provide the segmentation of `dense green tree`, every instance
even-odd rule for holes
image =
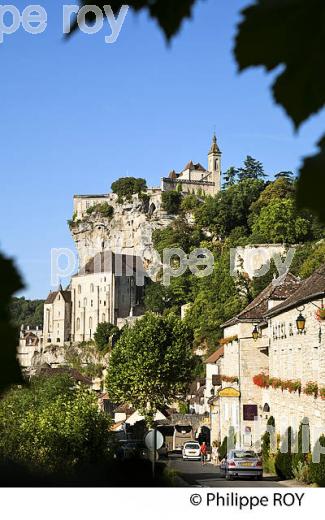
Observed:
[[[238,169],[232,166],[233,167],[228,168],[224,174],[223,176],[224,178],[224,188],[227,188],[234,185],[236,183],[236,179],[238,174]]]
[[[292,182],[294,179],[294,173],[291,171],[282,171],[274,175],[275,179],[285,179]]]
[[[259,216],[255,221],[252,227],[252,233],[264,238],[264,243],[284,243],[293,244],[309,239],[311,234],[311,222],[299,215],[296,209],[295,204],[291,199],[276,199],[267,206],[262,209]]]
[[[279,177],[278,179],[268,184],[264,190],[261,193],[259,197],[256,201],[251,204],[250,210],[251,214],[249,218],[249,221],[252,225],[254,217],[256,217],[264,207],[269,205],[272,200],[277,199],[286,199],[288,198],[293,199],[295,194],[295,187],[293,182],[289,179],[283,177]]]
[[[177,248],[181,248],[184,252],[189,253],[194,248],[199,246],[202,238],[202,233],[200,229],[191,225],[183,218],[179,217],[167,227],[163,229],[158,229],[153,232],[153,243],[155,248],[160,255],[162,255],[165,249]]]
[[[43,324],[44,300],[28,300],[23,297],[18,298],[16,297],[12,297],[10,305],[10,311],[14,325],[19,328],[23,325],[28,325],[33,328],[37,326],[42,326]]]
[[[170,214],[175,215],[179,213],[182,199],[182,195],[181,193],[177,191],[172,190],[170,191],[166,191],[162,193],[162,209],[166,211],[166,212]]]
[[[112,353],[107,378],[107,386],[110,397],[115,402],[127,402],[144,414],[149,424],[156,410],[169,404],[184,392],[187,384],[191,381],[193,368],[192,343],[192,335],[190,329],[178,318],[171,314],[165,317],[159,316],[148,312],[144,317],[137,321],[134,327],[125,329]]]
[[[250,179],[261,180],[266,177],[262,163],[258,161],[252,157],[248,155],[244,161],[244,166],[238,169],[238,179],[241,181],[246,179]]]
[[[74,381],[65,375],[61,375],[40,379],[32,383],[30,388],[23,387],[12,389],[0,402],[0,460],[8,460],[29,466],[37,470],[71,472],[81,464],[101,461],[108,456],[109,440],[109,434],[108,430],[110,423],[109,416],[99,411],[96,396],[81,386],[75,385]]]
[[[145,293],[144,302],[146,310],[149,311],[161,314],[166,310],[171,307],[171,298],[169,288],[157,282],[149,284],[146,288]]]
[[[147,185],[145,179],[139,178],[129,177],[125,177],[119,179],[112,184],[111,188],[113,193],[117,194],[119,202],[123,202],[125,200],[129,201],[132,199],[132,195],[136,194],[140,195],[147,190]]]
[[[13,262],[5,257],[0,252],[0,335],[2,344],[0,350],[0,393],[2,393],[6,388],[12,384],[21,382],[21,374],[16,355],[18,329],[12,323],[12,318],[10,312],[10,305],[14,293],[22,289],[23,287],[22,281],[14,266]]]
[[[114,325],[108,322],[102,322],[98,324],[94,337],[95,343],[98,351],[103,353],[108,350],[111,345],[113,341],[117,339],[119,335],[119,328]]]

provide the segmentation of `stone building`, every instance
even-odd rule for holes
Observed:
[[[48,344],[57,345],[63,345],[71,339],[71,313],[72,309],[71,300],[71,290],[63,290],[61,284],[59,289],[49,294],[44,304],[43,340],[44,346]]]
[[[300,285],[300,280],[289,273],[284,276],[273,281],[241,312],[236,316],[223,324],[224,336],[222,341],[224,346],[224,354],[221,367],[222,388],[216,394],[215,403],[219,398],[220,420],[220,429],[219,440],[224,438],[228,433],[230,426],[234,428],[238,445],[245,446],[251,446],[260,439],[260,429],[264,429],[270,407],[267,395],[263,395],[263,389],[255,385],[253,381],[254,376],[259,372],[268,374],[269,366],[269,336],[266,324],[266,313],[296,291]]]
[[[145,277],[142,260],[137,257],[116,254],[108,252],[98,254],[88,262],[77,274],[72,277],[71,282],[67,290],[63,291],[61,287],[56,291],[49,294],[44,306],[44,345],[48,344],[60,346],[70,342],[77,343],[92,340],[99,323],[108,322],[122,327],[127,322],[132,322],[139,316],[143,314],[142,300]]]
[[[199,163],[193,163],[193,160],[189,161],[181,172],[177,173],[174,170],[170,172],[169,176],[161,179],[161,191],[179,190],[183,193],[191,193],[212,195],[216,195],[221,189],[221,152],[218,146],[216,137],[214,134],[211,147],[208,154],[208,167],[207,169]]]
[[[324,312],[325,286],[325,264],[305,280],[291,296],[279,305],[272,308],[266,315],[268,325],[267,329],[270,343],[269,350],[269,387],[263,390],[268,396],[268,401],[270,405],[270,413],[274,417],[277,431],[283,433],[289,425],[297,431],[303,418],[308,418],[310,426],[311,442],[312,447],[322,432],[325,433],[325,327]]]
[[[34,353],[39,351],[42,347],[43,343],[43,329],[41,326],[37,326],[34,328],[27,326],[22,325],[20,330],[19,343],[17,350],[17,353],[22,370],[31,366]]]

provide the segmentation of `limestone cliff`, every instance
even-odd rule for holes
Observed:
[[[81,268],[93,257],[98,253],[104,250],[141,257],[146,268],[150,268],[158,262],[157,254],[154,250],[152,242],[152,234],[154,230],[165,227],[173,221],[175,216],[167,214],[161,207],[161,190],[150,190],[143,196],[134,195],[131,201],[119,202],[117,195],[113,194],[94,196],[74,196],[74,217],[70,224],[70,228],[79,256],[79,267]],[[102,207],[111,209],[111,211],[101,211]]]

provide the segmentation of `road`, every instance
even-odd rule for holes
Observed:
[[[218,466],[208,463],[203,467],[200,461],[183,461],[181,456],[172,454],[169,458],[168,466],[178,472],[179,476],[189,484],[189,486],[200,487],[242,488],[249,487],[283,487],[276,477],[266,477],[261,481],[249,480],[251,479],[243,480],[228,481],[223,477],[221,476]]]

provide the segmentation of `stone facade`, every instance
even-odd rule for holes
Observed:
[[[180,173],[176,173],[174,169],[168,176],[161,179],[161,191],[179,190],[183,193],[187,193],[204,194],[214,196],[221,190],[221,153],[217,143],[216,136],[214,135],[211,147],[208,156],[208,169],[206,169],[199,163],[189,162]]]

